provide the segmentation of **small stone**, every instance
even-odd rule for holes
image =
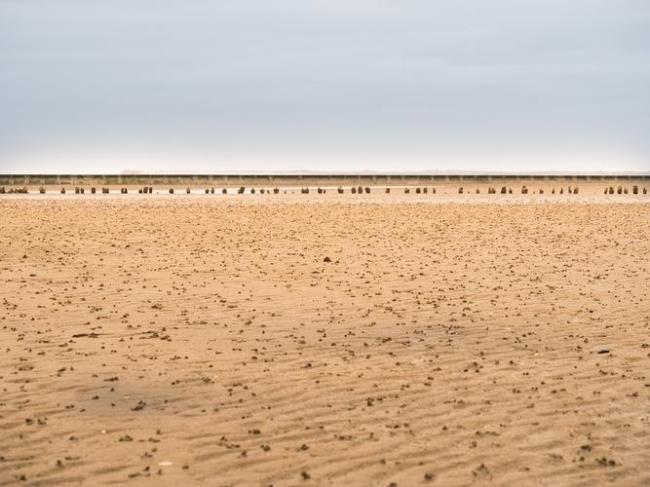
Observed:
[[[144,409],[147,403],[141,400],[137,403],[137,405],[132,408],[132,411],[139,411]]]

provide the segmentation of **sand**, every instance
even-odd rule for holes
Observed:
[[[607,485],[649,485],[650,477],[650,197],[602,196],[600,187],[589,196],[454,196],[315,195],[151,196],[29,195],[0,197],[0,485],[211,485],[218,486]]]

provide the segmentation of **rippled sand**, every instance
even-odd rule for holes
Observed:
[[[83,484],[287,486],[368,485],[649,485],[650,470],[650,196],[602,196],[594,193],[575,197],[460,195],[446,198],[372,195],[182,196],[33,196],[0,198],[0,484],[65,485]]]

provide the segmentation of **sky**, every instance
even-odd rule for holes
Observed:
[[[218,173],[310,171],[337,172],[371,171],[380,172],[603,172],[650,171],[650,0],[236,0],[0,0],[0,173],[56,173],[186,172]]]

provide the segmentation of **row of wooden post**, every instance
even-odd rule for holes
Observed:
[[[616,190],[616,194],[628,194],[628,187],[623,187],[619,185]],[[605,188],[604,194],[608,194],[613,195],[615,191],[613,186],[609,186],[608,188]],[[640,188],[635,184],[632,188],[632,194],[637,195],[639,194]],[[642,194],[646,195],[648,190],[645,186],[642,190]]]
[[[7,191],[4,186],[0,188],[0,194],[25,194],[29,193],[27,187],[11,188]],[[629,194],[628,188],[620,185],[615,190],[613,186],[606,187],[603,194]],[[370,194],[372,188],[360,186],[354,187],[349,188],[352,194]],[[279,188],[269,189],[262,188],[257,190],[255,188],[250,188],[250,193],[255,194],[258,190],[260,194],[272,193],[277,194],[280,192]],[[645,186],[641,190],[638,185],[634,185],[631,190],[632,194],[637,195],[641,193],[645,195],[649,192]],[[153,187],[146,186],[138,189],[138,194],[153,194]],[[426,194],[430,191],[428,187],[416,187],[414,190],[415,194]],[[513,194],[513,189],[502,185],[500,192],[502,194]],[[566,191],[567,194],[579,194],[579,188],[569,186]],[[74,194],[85,194],[85,188],[83,187],[74,187]],[[497,194],[497,189],[489,186],[487,194]],[[215,194],[215,188],[205,188],[205,194]],[[529,190],[525,184],[520,190],[521,194],[528,194]],[[303,194],[310,194],[310,188],[304,187],[299,191]],[[319,187],[316,190],[319,195],[326,193],[326,189]],[[102,194],[109,194],[110,191],[108,187],[101,188]],[[237,194],[243,194],[247,188],[243,187],[237,189]],[[128,188],[124,187],[120,189],[120,194],[128,194]],[[458,187],[458,194],[465,194],[464,187]],[[342,195],[345,190],[341,187],[337,187],[337,192]],[[408,187],[403,190],[405,194],[411,194],[411,188]],[[45,188],[41,186],[38,193],[45,194]],[[91,186],[90,193],[96,194],[96,188]],[[386,186],[385,193],[388,194],[391,192],[391,188]],[[61,194],[66,194],[66,188],[62,187],[60,191]],[[191,189],[187,186],[185,194],[191,194]],[[565,194],[565,189],[560,187],[559,194]],[[174,194],[174,188],[169,188],[169,194]],[[221,190],[221,194],[227,194],[227,188]],[[436,189],[431,187],[431,193],[436,195]],[[544,194],[544,189],[539,188],[539,194]],[[480,195],[480,189],[476,188],[475,193]],[[556,189],[552,188],[551,194],[556,194]]]

